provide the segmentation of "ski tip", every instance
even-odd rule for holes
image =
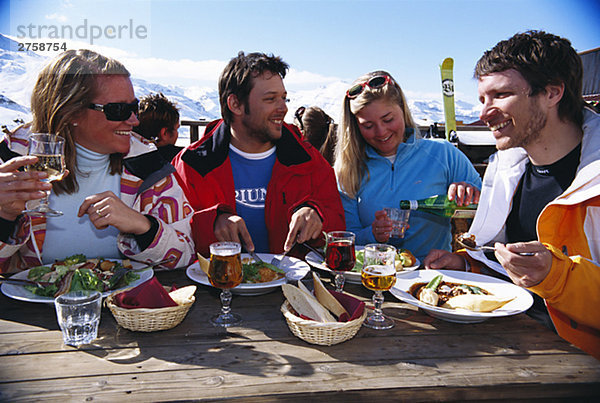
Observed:
[[[445,58],[441,66],[442,69],[453,69],[453,58]]]

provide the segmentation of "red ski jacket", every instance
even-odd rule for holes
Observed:
[[[344,212],[337,188],[334,171],[320,153],[307,142],[303,142],[296,127],[284,123],[281,137],[276,143],[276,160],[268,186],[265,204],[265,221],[269,237],[269,248],[271,253],[282,253],[285,240],[287,236],[291,217],[298,208],[308,205],[317,211],[323,222],[323,231],[345,230]],[[176,169],[179,181],[195,212],[192,219],[192,234],[198,252],[208,257],[209,245],[216,241],[214,233],[214,223],[218,212],[236,212],[235,194],[231,164],[229,159],[230,129],[222,120],[217,120],[208,125],[202,138],[181,151],[172,162]]]

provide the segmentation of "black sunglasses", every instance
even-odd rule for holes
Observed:
[[[124,121],[130,118],[132,113],[137,116],[139,111],[138,106],[139,102],[137,99],[131,103],[109,103],[104,105],[98,104],[90,104],[89,108],[94,110],[99,111],[104,113],[107,120],[112,121]]]
[[[380,75],[371,78],[367,81],[362,83],[357,84],[348,89],[346,94],[349,99],[355,98],[362,93],[365,87],[367,86],[372,89],[376,89],[381,88],[392,81],[391,77],[387,75]]]

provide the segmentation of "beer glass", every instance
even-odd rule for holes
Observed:
[[[374,306],[373,312],[365,319],[364,326],[375,329],[388,329],[394,327],[394,321],[383,314],[382,307],[384,300],[383,291],[387,291],[396,283],[396,273],[395,264],[396,248],[390,245],[384,244],[370,244],[365,246],[365,250],[364,265],[361,274],[361,279],[363,286],[375,292],[372,299]]]
[[[336,273],[334,281],[335,283],[335,290],[338,292],[342,292],[345,280],[343,272],[352,270],[356,262],[355,253],[355,234],[347,231],[334,231],[325,234],[327,243],[326,250],[326,266]]]
[[[36,156],[39,160],[34,164],[25,167],[25,171],[37,171],[46,172],[48,176],[42,181],[51,182],[62,179],[65,172],[64,149],[65,142],[63,138],[57,135],[51,134],[36,133],[29,136],[28,153],[29,156]],[[53,216],[51,217],[61,216],[63,213],[49,207],[48,202],[50,191],[45,191],[45,196],[39,200],[38,205],[33,208],[28,208],[22,212],[32,216]],[[29,201],[27,205],[37,201]]]
[[[243,276],[241,258],[241,244],[236,242],[218,242],[210,245],[210,262],[208,272],[208,277],[210,282],[214,287],[222,289],[220,296],[222,307],[220,314],[213,316],[210,321],[214,326],[227,327],[241,323],[241,318],[238,314],[231,313],[231,307],[230,307],[232,296],[230,289],[239,285],[242,281]]]

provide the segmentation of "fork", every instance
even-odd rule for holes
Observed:
[[[297,242],[294,242],[292,246],[279,257],[275,256],[273,258],[270,263],[278,268],[280,268],[280,265],[282,261],[292,249],[296,246]]]

